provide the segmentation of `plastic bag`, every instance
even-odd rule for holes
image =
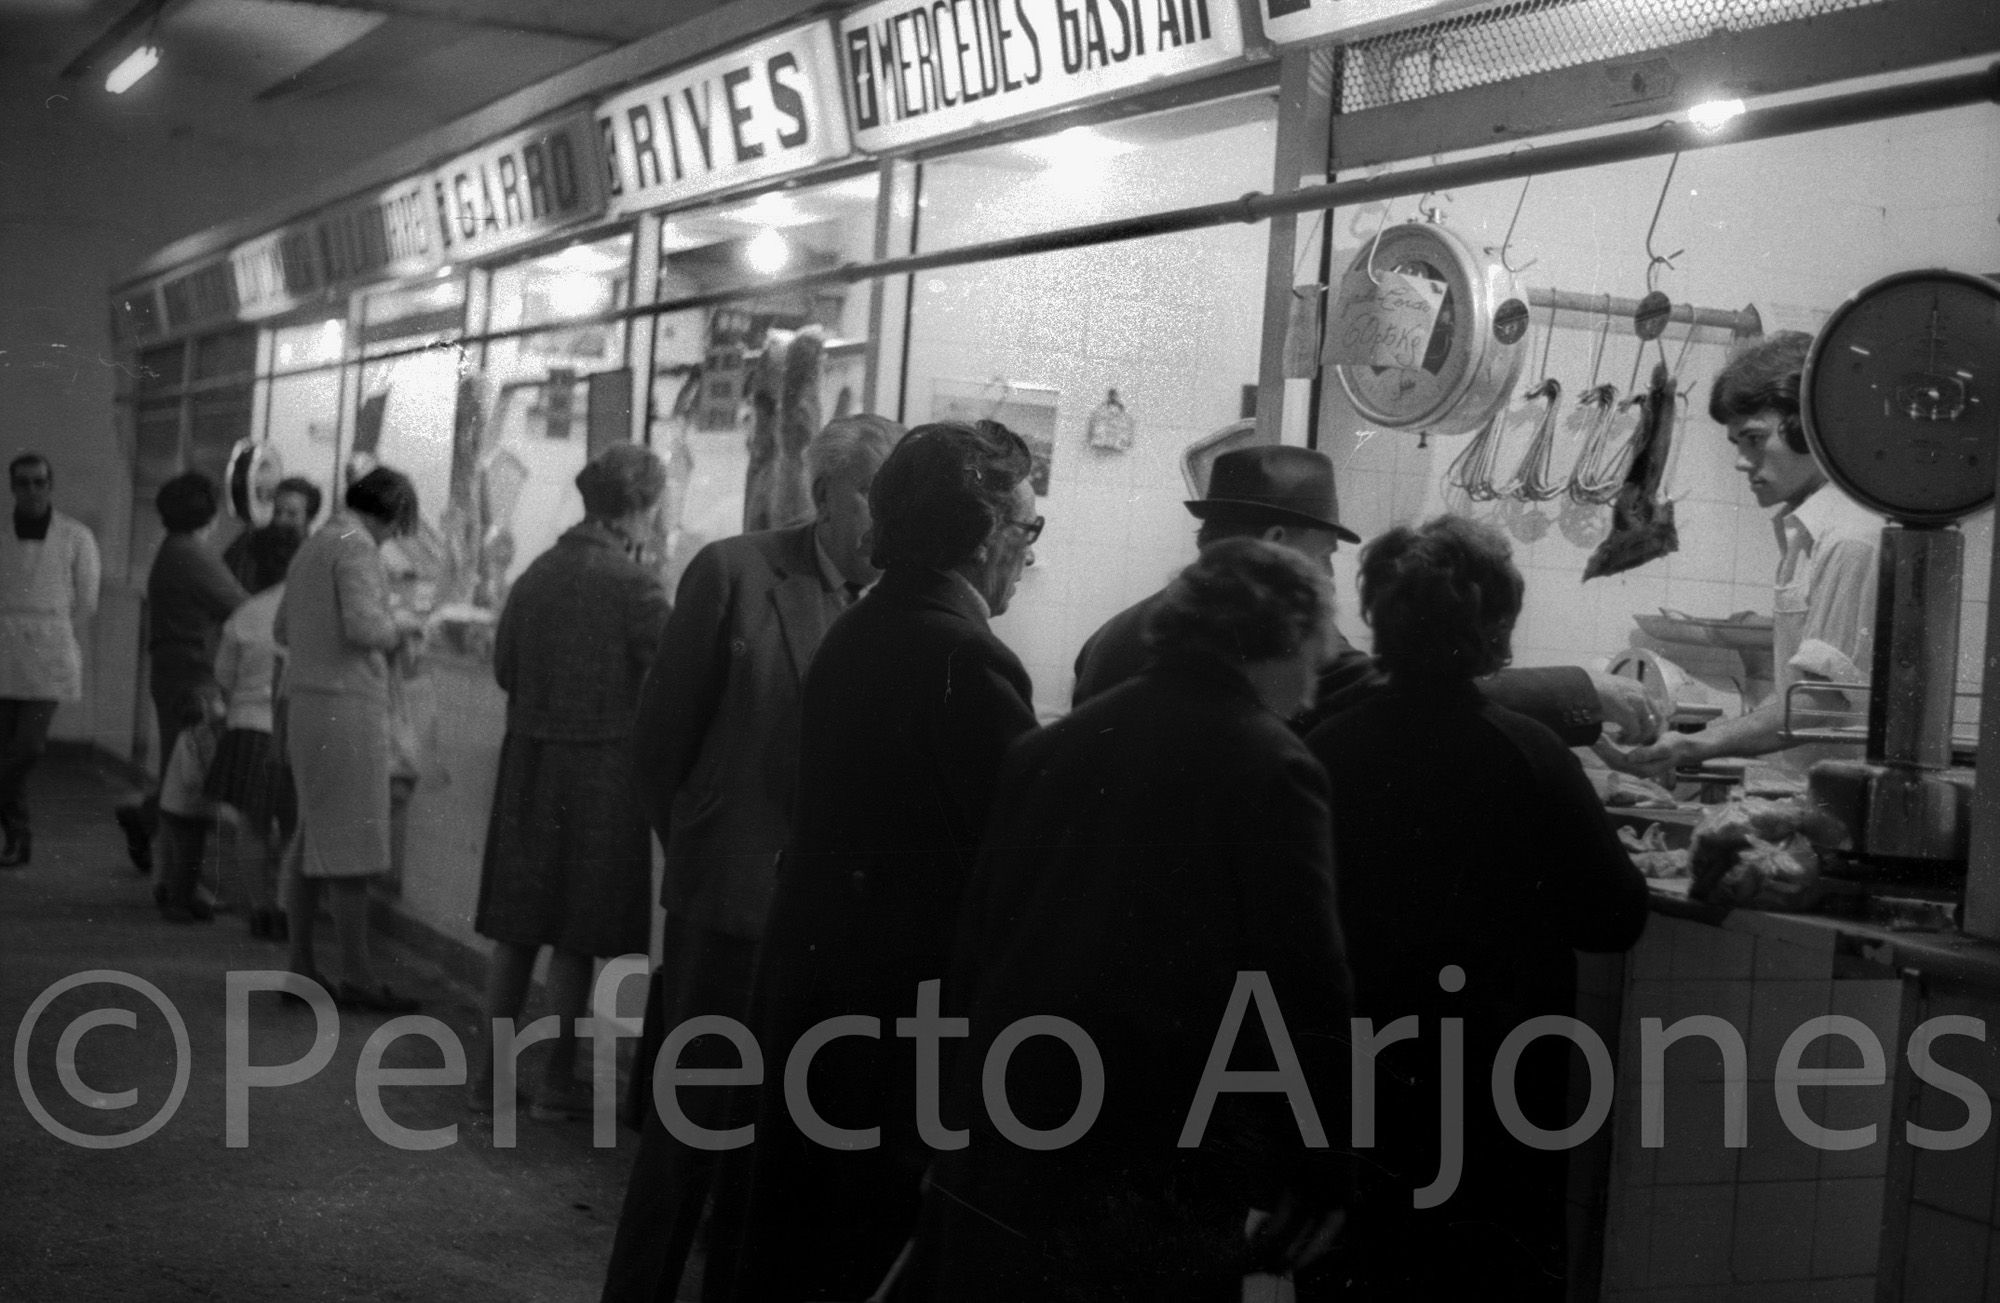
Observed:
[[[388,680],[388,701],[391,779],[418,787],[439,788],[449,784],[449,775],[439,759],[438,704],[434,679],[417,659],[398,656],[392,664]]]

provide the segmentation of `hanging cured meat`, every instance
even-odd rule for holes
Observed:
[[[1673,504],[1659,495],[1670,452],[1676,400],[1675,387],[1664,361],[1655,366],[1647,393],[1638,400],[1642,414],[1632,438],[1629,467],[1613,502],[1613,523],[1610,535],[1595,549],[1585,566],[1584,579],[1621,573],[1678,550]]]
[[[811,517],[813,507],[802,453],[819,427],[821,362],[824,346],[823,332],[815,325],[794,333],[776,329],[767,332],[763,351],[750,378],[750,395],[755,418],[749,441],[750,463],[746,482],[744,531],[783,527]]]

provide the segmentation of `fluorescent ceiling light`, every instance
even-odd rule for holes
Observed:
[[[1699,129],[1710,134],[1717,132],[1730,121],[1746,112],[1744,102],[1738,99],[1705,102],[1691,107],[1687,114],[1688,121]]]
[[[111,94],[123,94],[157,66],[160,58],[160,51],[156,46],[144,45],[137,48],[115,67],[107,77],[106,88]]]

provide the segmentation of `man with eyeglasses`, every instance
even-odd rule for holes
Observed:
[[[82,657],[73,622],[95,614],[102,570],[97,545],[87,526],[52,508],[52,465],[41,453],[25,453],[10,463],[10,484],[14,498],[13,528],[0,532],[0,831],[4,831],[0,868],[22,868],[31,861],[31,839],[25,795],[26,779],[46,744],[49,727],[60,703],[82,698]]]
[[[920,987],[935,994],[948,969],[962,893],[1008,747],[1035,727],[1029,675],[987,623],[1008,607],[1040,533],[1026,443],[1002,425],[984,422],[921,425],[900,442],[872,481],[873,558],[884,574],[863,600],[836,620],[815,656],[803,689],[797,804],[759,961],[751,1025],[770,1070],[757,1099],[755,1142],[724,1157],[703,1296],[710,1303],[789,1303],[866,1297],[881,1282],[915,1227],[921,1180],[931,1156],[918,1119],[919,1051],[893,1028],[919,1011]],[[879,1146],[839,1151],[808,1137],[780,1070],[799,1042],[828,1017],[879,1018],[884,1039],[842,1036],[812,1051],[808,1092],[817,1115],[842,1128],[880,1127]]]

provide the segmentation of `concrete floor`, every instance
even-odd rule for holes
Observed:
[[[124,790],[80,760],[50,759],[32,778],[36,858],[27,870],[0,870],[0,1024],[15,1070],[0,1083],[0,1300],[417,1300],[587,1300],[596,1299],[636,1138],[620,1131],[617,1148],[593,1149],[590,1122],[536,1123],[522,1110],[515,1149],[496,1149],[491,1123],[466,1112],[460,1087],[389,1087],[382,1092],[388,1116],[408,1128],[459,1125],[455,1144],[410,1153],[376,1138],[358,1110],[354,1078],[362,1046],[384,1016],[341,1013],[338,1045],[325,1069],[298,1085],[249,1091],[247,1146],[225,1145],[225,971],[283,968],[283,946],[250,938],[240,916],[178,927],[158,917],[149,879],[132,871],[109,812]],[[87,1148],[56,1138],[26,1107],[22,1074],[54,1121],[92,1137],[133,1132],[168,1099],[177,1059],[168,1020],[137,991],[95,983],[55,997],[23,1046],[20,1035],[28,1008],[57,981],[97,969],[121,971],[157,985],[185,1020],[192,1055],[185,1098],[157,1133],[120,1149]],[[312,1013],[258,993],[249,997],[249,1062],[262,1065],[294,1061],[314,1047]],[[379,952],[385,974],[463,1036],[473,1023],[472,995],[402,957]],[[138,1091],[130,1107],[88,1108],[65,1090],[60,1062],[64,1028],[90,1009],[135,1010],[137,1027],[95,1026],[76,1041],[71,1082],[81,1093]],[[388,1066],[437,1066],[442,1055],[429,1041],[406,1037],[389,1048]],[[321,971],[334,968],[330,925],[322,925]]]

